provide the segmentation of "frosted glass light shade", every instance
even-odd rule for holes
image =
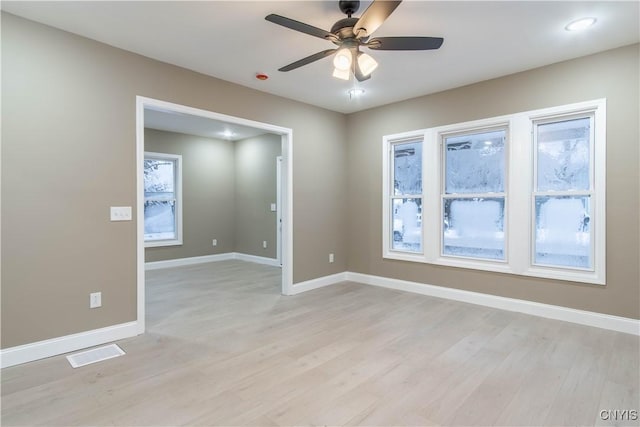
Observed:
[[[349,69],[343,70],[336,68],[335,68],[333,73],[333,77],[344,80],[349,80],[350,75],[350,71]]]
[[[365,76],[369,75],[377,68],[378,64],[370,55],[364,53],[360,53],[357,60],[361,73]]]
[[[336,69],[341,70],[347,70],[347,71],[351,68],[352,60],[353,60],[351,51],[346,48],[341,48],[336,54],[333,62]]]

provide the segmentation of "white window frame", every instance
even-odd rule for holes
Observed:
[[[144,152],[144,160],[159,160],[172,161],[174,164],[174,171],[175,217],[175,221],[176,237],[172,239],[164,239],[144,240],[144,247],[154,247],[177,246],[183,244],[183,224],[182,219],[183,215],[182,190],[182,156],[174,154],[151,152]]]
[[[397,144],[416,142],[421,142],[423,155],[422,162],[422,178],[423,192],[422,196],[418,195],[422,200],[422,216],[424,219],[425,181],[424,154],[425,146],[424,135],[413,132],[402,134],[397,134],[391,139],[385,139],[383,146],[383,163],[384,167],[383,174],[383,190],[385,203],[383,207],[383,222],[385,225],[383,233],[383,247],[388,249],[385,252],[385,258],[397,259],[420,262],[424,259],[425,253],[425,243],[424,220],[421,222],[422,232],[421,252],[415,252],[397,249],[392,249],[393,243],[393,200],[397,198],[414,198],[410,196],[398,197],[394,195],[394,186],[393,182],[394,176],[394,165],[393,146]]]
[[[503,264],[508,263],[509,256],[508,245],[508,238],[509,234],[508,227],[509,222],[508,217],[509,208],[508,203],[508,186],[509,166],[508,155],[510,147],[509,130],[509,123],[497,123],[493,125],[480,128],[462,131],[439,132],[439,138],[441,161],[440,159],[442,173],[440,179],[440,208],[439,217],[441,221],[439,236],[440,236],[440,257],[444,259],[450,258],[486,262]],[[466,199],[475,198],[504,198],[504,225],[503,229],[505,237],[504,244],[504,260],[499,260],[485,259],[477,257],[472,257],[461,255],[444,254],[444,224],[442,220],[445,208],[444,203],[445,199],[453,199],[460,198]],[[504,190],[499,193],[446,193],[446,147],[445,140],[449,137],[464,135],[471,135],[496,130],[505,130],[505,135],[504,152],[505,158],[504,181]]]
[[[395,157],[392,155],[394,146],[410,143],[420,143],[424,148],[424,142],[422,138],[416,139],[396,140],[391,143],[389,147],[390,151],[389,171],[390,179],[388,187],[389,203],[387,210],[393,224],[393,201],[397,199],[420,199],[421,203],[421,209],[423,209],[424,199],[422,193],[418,194],[404,194],[399,196],[394,194],[395,187],[393,181],[395,177]],[[421,251],[414,251],[399,249],[392,249],[396,252],[405,253],[411,255],[423,255],[424,251],[424,244],[421,240]],[[391,246],[393,246],[393,227],[390,227],[390,237]],[[424,168],[422,168],[423,172],[424,177]],[[423,161],[424,157],[420,160]]]
[[[606,98],[455,124],[389,135],[382,137],[383,184],[383,258],[521,275],[593,284],[604,285],[606,280],[606,193]],[[568,267],[533,265],[533,255],[535,240],[534,208],[535,146],[534,136],[535,124],[544,121],[559,121],[566,117],[575,117],[593,114],[593,137],[591,141],[591,193],[592,201],[591,236],[593,243],[593,271]],[[442,197],[443,185],[443,137],[455,133],[467,133],[501,126],[507,126],[505,174],[505,261],[447,256],[442,256],[443,246]],[[410,253],[391,249],[392,218],[390,214],[392,167],[391,147],[393,143],[423,139],[422,254]]]

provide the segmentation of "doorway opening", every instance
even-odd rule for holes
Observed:
[[[273,259],[282,267],[281,282],[281,294],[292,295],[292,244],[293,240],[292,227],[292,129],[277,126],[182,105],[154,99],[138,96],[136,100],[136,156],[137,184],[136,220],[137,226],[137,323],[139,327],[138,333],[145,332],[145,219],[144,208],[145,204],[144,181],[145,137],[145,111],[147,116],[158,113],[170,114],[174,117],[188,117],[196,122],[206,120],[226,124],[231,127],[279,137],[280,143],[280,154],[276,161],[276,202],[271,205],[271,210],[275,209],[276,217],[277,259]]]

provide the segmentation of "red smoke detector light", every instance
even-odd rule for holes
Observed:
[[[268,75],[260,73],[256,74],[256,76],[258,80],[264,81],[268,79],[269,77]]]

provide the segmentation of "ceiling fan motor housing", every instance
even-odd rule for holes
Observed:
[[[336,35],[341,39],[347,39],[355,37],[353,30],[354,25],[358,22],[358,18],[343,18],[335,23],[331,28],[330,32]]]
[[[340,0],[339,3],[339,7],[342,12],[348,15],[349,19],[358,9],[360,4],[359,0],[354,1]]]

